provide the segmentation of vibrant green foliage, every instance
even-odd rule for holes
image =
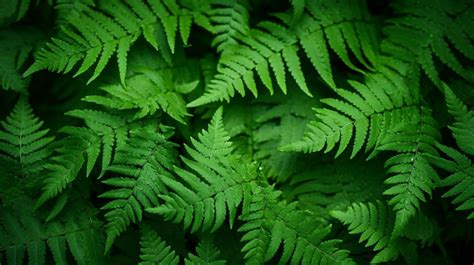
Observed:
[[[471,264],[474,260],[474,163],[474,6],[471,0],[288,0],[2,0],[0,7],[0,249],[0,264],[83,264],[91,265],[211,264]]]

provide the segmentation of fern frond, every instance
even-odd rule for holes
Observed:
[[[0,156],[6,161],[3,165],[12,174],[22,178],[29,177],[36,175],[42,170],[46,160],[51,154],[51,149],[47,147],[55,138],[47,135],[50,129],[41,129],[43,122],[35,116],[25,96],[20,96],[14,108],[5,121],[1,121],[0,140]]]
[[[313,96],[307,86],[305,76],[302,71],[300,57],[297,52],[301,47],[325,82],[331,87],[335,89],[329,57],[328,46],[343,60],[346,65],[357,71],[362,71],[351,62],[348,55],[350,50],[360,62],[371,69],[376,60],[376,47],[372,41],[375,34],[375,30],[369,21],[369,17],[365,1],[313,1],[307,5],[307,10],[298,24],[293,27],[285,26],[272,22],[261,22],[258,29],[253,29],[247,34],[239,37],[239,45],[221,56],[217,74],[212,82],[208,86],[204,95],[189,104],[189,106],[197,106],[217,101],[229,101],[237,92],[244,97],[246,88],[250,90],[255,97],[257,97],[257,91],[254,73],[255,71],[267,89],[273,94],[273,86],[270,73],[273,72],[278,85],[283,92],[287,92],[285,72],[288,71],[295,81],[300,89],[309,96]],[[286,25],[291,22],[283,16],[280,16]],[[366,63],[364,58],[369,58],[372,63]],[[365,42],[360,40],[358,34],[364,37]]]
[[[104,1],[96,8],[85,8],[80,16],[72,16],[69,20],[69,26],[64,28],[58,37],[52,38],[45,48],[41,49],[35,57],[35,63],[23,74],[27,76],[42,69],[63,73],[69,73],[78,63],[82,61],[80,68],[76,71],[75,76],[79,75],[96,65],[92,76],[88,82],[92,81],[99,76],[113,55],[116,54],[120,78],[124,83],[127,70],[127,56],[130,48],[139,36],[143,34],[148,43],[163,54],[164,58],[169,59],[175,48],[176,34],[180,33],[183,43],[187,44],[190,28],[194,18],[196,23],[203,19],[201,14],[180,7],[177,3],[170,1],[163,1],[128,0],[124,1]]]
[[[18,200],[14,209],[8,208],[0,208],[0,251],[6,253],[8,264],[22,264],[27,251],[29,264],[45,264],[45,257],[47,248],[51,251],[55,264],[71,264],[67,257],[68,248],[78,264],[84,265],[88,264],[99,265],[103,264],[103,257],[100,250],[103,248],[102,237],[100,231],[100,223],[91,211],[90,206],[86,207],[77,202],[62,215],[61,219],[47,224],[43,223],[37,216],[35,216],[31,207],[34,203],[24,198]]]
[[[336,248],[340,240],[330,239],[325,239],[331,230],[330,227],[319,224],[314,217],[306,212],[296,209],[296,203],[289,204],[279,200],[280,193],[276,191],[271,187],[264,188],[260,188],[252,195],[252,199],[248,208],[240,218],[246,222],[238,230],[245,233],[241,240],[246,242],[242,250],[245,254],[246,264],[261,264],[273,258],[281,245],[283,245],[283,252],[279,260],[279,264],[355,264],[348,256],[348,251]]]
[[[20,70],[28,59],[35,45],[35,42],[39,41],[43,36],[39,31],[25,28],[21,29],[9,30],[0,30],[0,87],[6,90],[25,91],[29,84],[30,79],[21,77]]]
[[[238,37],[241,35],[247,35],[250,29],[249,24],[248,3],[244,0],[234,0],[230,1],[224,0],[213,0],[211,3],[213,8],[209,11],[210,21],[213,25],[215,36],[211,44],[212,46],[216,47],[217,51],[221,53],[234,45],[238,45]]]
[[[99,87],[109,95],[107,96],[94,95],[84,97],[83,100],[114,109],[124,110],[131,109],[139,109],[139,111],[134,117],[134,119],[142,118],[147,115],[151,115],[160,109],[179,122],[184,123],[183,117],[189,116],[186,109],[186,104],[182,94],[189,93],[195,89],[198,84],[199,80],[186,84],[176,84],[170,72],[159,72],[151,70],[143,70],[139,73],[126,79],[127,85],[119,84],[113,84]]]
[[[446,103],[449,113],[454,117],[455,121],[449,128],[451,131],[456,141],[458,147],[464,152],[470,155],[474,155],[474,142],[471,140],[474,139],[474,111],[472,110],[468,111],[467,107],[454,93],[449,87],[445,85],[444,88]]]
[[[474,23],[471,18],[474,7],[469,0],[452,2],[447,0],[437,0],[428,5],[422,1],[398,1],[393,6],[398,17],[390,19],[388,25],[383,29],[388,37],[382,44],[382,49],[393,56],[406,61],[416,62],[419,66],[438,87],[442,88],[442,82],[439,75],[440,69],[437,69],[434,58],[438,59],[445,65],[459,75],[472,83],[474,80],[474,75],[461,62],[456,53],[459,53],[470,59],[474,59],[474,50],[472,47],[472,39],[474,39],[474,33],[471,29],[474,27]]]
[[[141,251],[140,257],[141,261],[138,265],[171,264],[179,264],[179,258],[176,254],[166,242],[159,237],[157,232],[153,229],[147,225],[141,225],[140,228],[141,237],[140,240]]]
[[[397,73],[389,74],[376,73],[367,76],[365,84],[354,81],[348,81],[356,92],[338,88],[337,93],[342,99],[331,98],[321,100],[328,107],[315,109],[317,119],[309,123],[303,139],[282,148],[282,150],[289,151],[318,152],[322,150],[326,153],[333,150],[338,145],[336,157],[349,147],[351,140],[353,140],[351,157],[354,157],[366,145],[365,151],[373,150],[376,146],[379,139],[384,133],[399,124],[410,122],[414,113],[419,113],[420,92],[412,88],[411,84],[407,84],[405,79]]]
[[[98,159],[101,154],[101,172],[98,178],[102,177],[112,160],[116,149],[124,145],[129,136],[129,131],[143,125],[140,120],[131,122],[127,121],[127,117],[104,112],[104,111],[86,109],[84,110],[79,109],[65,113],[70,116],[83,119],[88,128],[82,127],[66,126],[59,131],[68,135],[56,144],[55,150],[57,155],[53,157],[53,163],[47,165],[46,168],[49,172],[44,181],[43,191],[37,202],[36,207],[40,207],[44,202],[55,197],[63,191],[67,185],[75,180],[86,161],[86,176],[89,176]]]
[[[171,142],[167,141],[167,137],[159,132],[155,126],[151,126],[131,132],[130,138],[126,144],[118,149],[112,164],[107,170],[122,175],[121,177],[113,177],[102,182],[115,188],[102,193],[99,197],[113,199],[100,209],[108,211],[105,215],[107,222],[105,228],[107,235],[107,240],[105,250],[108,251],[112,245],[114,240],[132,223],[136,223],[142,220],[143,208],[148,208],[158,206],[158,197],[166,191],[163,178],[169,178],[170,172],[176,160],[176,156],[174,146]]]
[[[214,244],[211,236],[206,236],[200,240],[198,246],[197,244],[196,250],[197,256],[191,253],[189,255],[187,259],[184,260],[186,265],[198,264],[221,265],[227,264],[225,260],[220,260],[220,252],[218,248]]]
[[[374,203],[373,202],[365,203],[356,203],[344,211],[332,211],[331,215],[347,226],[350,234],[360,234],[359,242],[366,242],[365,247],[372,247],[374,251],[379,251],[372,259],[371,263],[385,263],[394,260],[401,255],[405,258],[408,264],[417,264],[418,255],[415,243],[407,239],[419,240],[426,242],[435,235],[433,225],[425,215],[417,215],[410,224],[408,224],[402,235],[405,237],[398,237],[393,235],[393,231],[395,223],[395,214],[389,206],[379,200]]]
[[[172,193],[160,196],[166,203],[157,207],[148,209],[149,212],[163,215],[168,220],[175,222],[183,222],[185,228],[192,226],[191,231],[193,232],[199,229],[206,230],[212,227],[212,231],[217,230],[223,223],[228,214],[231,228],[235,219],[237,210],[242,201],[248,201],[251,195],[251,183],[255,181],[256,173],[255,165],[242,164],[236,156],[232,155],[233,147],[228,134],[224,129],[222,121],[222,107],[215,112],[207,131],[198,134],[198,140],[190,139],[194,147],[185,146],[190,158],[182,157],[183,162],[189,169],[175,167],[174,171],[178,175],[178,179],[167,177],[163,178],[163,182]]]
[[[394,226],[394,220],[395,216],[393,210],[379,200],[374,203],[355,203],[345,211],[332,211],[331,215],[347,226],[350,234],[361,234],[360,237],[359,242],[366,242],[365,247],[372,247],[376,251],[380,251],[372,260],[373,263],[387,262],[395,259],[399,256],[400,251],[392,241],[392,233]]]
[[[385,191],[383,194],[393,196],[388,203],[393,206],[396,212],[395,233],[399,232],[417,212],[419,208],[420,201],[425,202],[427,196],[431,197],[432,191],[438,178],[438,175],[425,158],[424,154],[429,154],[436,155],[435,143],[440,138],[436,123],[431,114],[431,110],[426,107],[421,106],[419,114],[412,113],[412,115],[420,115],[420,117],[414,118],[415,123],[402,124],[386,135],[380,141],[378,149],[386,151],[394,151],[399,153],[388,159],[385,165],[388,169],[388,173],[393,175],[385,180],[385,183],[393,186]]]
[[[474,184],[474,166],[473,166],[470,158],[453,148],[439,144],[437,144],[438,149],[448,156],[450,160],[442,158],[438,156],[430,155],[426,155],[432,164],[453,174],[443,179],[439,183],[439,187],[447,187],[451,188],[442,196],[446,198],[453,197],[452,204],[459,204],[456,209],[461,210],[470,211],[467,219],[474,219],[474,194],[473,190]]]

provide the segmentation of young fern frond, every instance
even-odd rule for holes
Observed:
[[[398,153],[387,160],[385,164],[388,172],[391,176],[385,180],[385,184],[394,185],[383,193],[394,197],[389,200],[389,204],[393,206],[396,212],[395,229],[394,234],[399,233],[420,208],[420,201],[425,202],[427,196],[431,197],[433,188],[439,177],[434,169],[433,169],[425,158],[424,154],[438,155],[434,144],[440,137],[436,122],[431,115],[431,110],[421,105],[421,109],[417,114],[416,112],[410,113],[415,116],[419,114],[419,117],[413,117],[414,122],[400,125],[391,132],[386,134],[380,141],[377,149],[385,151],[393,151]]]
[[[130,138],[126,144],[117,149],[112,165],[107,168],[108,171],[120,174],[122,177],[114,177],[105,180],[102,182],[115,188],[110,190],[98,196],[102,198],[113,199],[100,209],[108,211],[105,216],[107,222],[105,229],[107,236],[107,240],[105,249],[106,253],[111,247],[116,237],[126,230],[130,223],[139,223],[142,219],[143,213],[143,209],[158,206],[159,204],[158,197],[162,194],[166,193],[166,189],[164,185],[164,178],[169,178],[170,172],[176,161],[176,155],[173,144],[167,140],[166,131],[162,133],[154,126],[150,125],[147,127],[132,131]]]
[[[45,165],[45,161],[51,154],[51,148],[48,147],[55,137],[47,136],[49,129],[41,129],[43,122],[39,118],[35,117],[26,97],[21,95],[14,108],[5,121],[1,121],[0,138],[0,157],[4,160],[2,163],[10,174],[20,178],[25,178],[38,175]]]
[[[386,40],[382,44],[382,50],[399,59],[411,62],[416,62],[437,86],[442,89],[442,82],[439,75],[440,69],[437,69],[434,58],[434,56],[450,69],[460,76],[471,82],[474,82],[474,76],[470,70],[462,64],[456,53],[459,53],[471,60],[474,60],[474,50],[472,47],[472,41],[474,38],[474,21],[471,20],[474,7],[469,0],[454,1],[442,0],[438,0],[433,2],[429,5],[422,1],[416,1],[402,0],[393,4],[397,17],[389,20],[388,25],[383,29],[387,36]]]
[[[362,71],[352,63],[348,56],[350,50],[360,62],[367,68],[372,69],[371,64],[376,64],[376,47],[373,41],[375,37],[375,31],[369,20],[367,7],[365,1],[314,1],[307,4],[307,11],[303,15],[298,24],[293,27],[287,26],[291,19],[284,15],[280,16],[286,25],[267,21],[259,23],[259,28],[250,30],[248,34],[239,36],[238,40],[240,45],[229,48],[229,52],[222,54],[219,62],[218,73],[208,86],[204,95],[189,104],[189,106],[197,106],[218,101],[229,101],[237,92],[244,97],[246,89],[250,90],[256,98],[258,94],[254,73],[255,71],[271,94],[274,90],[271,78],[271,72],[274,74],[277,84],[285,94],[287,90],[285,72],[288,71],[302,91],[309,96],[313,95],[307,86],[305,76],[302,70],[300,57],[297,52],[301,47],[325,82],[331,87],[335,89],[329,57],[328,45],[343,60],[346,65],[357,71]],[[358,33],[362,36],[366,41],[359,40]],[[365,58],[369,58],[371,63],[367,62]],[[346,7],[341,9],[340,5]]]
[[[342,99],[329,98],[321,101],[329,107],[315,109],[317,120],[309,122],[303,139],[282,148],[282,150],[289,151],[318,152],[322,150],[326,153],[335,149],[338,143],[336,158],[348,147],[353,138],[351,158],[353,157],[365,147],[366,152],[372,150],[376,147],[380,137],[396,125],[410,122],[413,113],[418,113],[420,98],[419,91],[411,88],[411,84],[407,84],[405,78],[397,73],[387,74],[375,73],[367,76],[365,84],[354,81],[348,81],[357,92],[341,89],[335,91]],[[372,155],[377,151],[373,150]]]
[[[27,76],[42,69],[63,73],[69,73],[78,63],[82,61],[80,68],[76,71],[75,76],[82,74],[96,64],[93,74],[88,82],[92,81],[99,76],[113,55],[116,53],[120,79],[124,84],[127,70],[127,56],[130,48],[139,36],[143,34],[145,38],[155,49],[160,51],[165,59],[170,59],[175,47],[177,33],[179,33],[184,44],[187,44],[193,20],[197,23],[205,26],[209,23],[202,14],[180,7],[176,2],[161,0],[157,1],[141,0],[126,0],[122,1],[102,1],[97,8],[85,8],[80,16],[70,16],[68,27],[64,27],[59,36],[52,38],[48,44],[36,54],[34,64],[23,74]]]
[[[140,109],[134,116],[134,120],[153,114],[160,109],[181,123],[185,123],[183,118],[188,115],[186,108],[186,103],[183,98],[183,94],[189,93],[195,89],[198,84],[199,80],[185,84],[176,84],[170,72],[160,72],[146,69],[126,79],[127,86],[119,83],[99,87],[108,94],[107,96],[95,95],[85,96],[83,100],[114,109],[122,110],[135,109]]]
[[[276,191],[271,187],[262,188],[258,186],[253,194],[250,204],[243,214],[240,219],[246,222],[238,230],[245,233],[241,240],[246,242],[242,250],[245,254],[246,264],[261,264],[273,258],[276,254],[281,245],[283,245],[283,251],[278,264],[356,264],[348,257],[349,251],[338,249],[337,245],[341,241],[334,239],[326,239],[331,229],[327,226],[318,223],[317,219],[306,211],[297,210],[295,203],[288,204],[279,199],[280,192]]]
[[[148,225],[144,224],[140,226],[141,239],[140,237],[140,257],[141,261],[138,265],[154,265],[163,264],[178,265],[180,261],[174,250],[172,250],[170,246],[168,246],[166,242],[159,237],[157,232]]]
[[[190,158],[182,157],[183,162],[189,169],[175,167],[174,171],[179,178],[164,177],[162,181],[170,191],[170,194],[159,196],[166,202],[158,207],[147,209],[149,212],[163,215],[167,219],[177,223],[183,222],[185,229],[191,227],[191,233],[199,229],[215,231],[222,225],[228,214],[230,226],[232,227],[239,205],[250,199],[252,185],[256,177],[256,169],[254,164],[247,165],[240,162],[237,156],[233,155],[233,147],[228,134],[224,129],[222,121],[222,107],[215,112],[207,131],[200,132],[198,140],[190,139],[194,147],[185,146]]]
[[[188,259],[185,259],[185,264],[188,265],[199,264],[218,265],[222,265],[226,264],[226,261],[220,259],[221,254],[219,250],[215,245],[211,237],[207,236],[200,240],[196,248],[196,255],[189,253]]]

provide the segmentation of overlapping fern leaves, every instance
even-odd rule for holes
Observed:
[[[84,8],[80,16],[69,16],[68,26],[63,28],[60,36],[54,39],[38,52],[33,65],[25,72],[26,76],[43,69],[64,73],[70,72],[78,63],[82,62],[81,66],[75,72],[75,76],[80,75],[95,65],[93,74],[89,81],[89,83],[99,76],[113,55],[116,53],[120,79],[124,83],[127,70],[127,55],[130,48],[139,36],[143,34],[146,40],[167,59],[170,59],[176,44],[176,35],[179,33],[184,44],[187,44],[193,21],[206,27],[210,27],[209,21],[197,10],[189,10],[181,7],[173,1],[126,1],[122,2],[110,1],[102,1],[97,9]]]
[[[394,8],[397,13],[397,17],[390,20],[388,26],[384,28],[387,37],[384,43],[384,50],[396,57],[406,61],[414,61],[427,75],[437,86],[442,87],[442,83],[437,60],[441,62],[454,72],[472,83],[474,81],[474,77],[471,70],[463,64],[460,58],[459,53],[473,61],[474,53],[472,47],[472,41],[474,37],[472,14],[474,7],[470,1],[457,1],[437,0],[428,5],[422,1],[400,1],[394,4]]]
[[[173,192],[167,195],[159,196],[164,200],[165,204],[148,210],[149,212],[161,214],[167,219],[177,222],[183,222],[185,228],[191,227],[191,231],[197,231],[198,229],[215,231],[220,227],[228,215],[231,228],[236,217],[237,210],[241,203],[250,200],[252,184],[256,177],[256,169],[254,164],[247,165],[239,163],[238,157],[232,155],[233,149],[232,145],[222,123],[222,109],[219,109],[214,116],[207,131],[203,131],[198,137],[199,141],[192,139],[193,147],[185,147],[191,158],[182,158],[184,163],[191,171],[175,167],[175,172],[179,176],[178,180],[166,177],[161,181]]]
[[[113,199],[100,209],[108,211],[105,215],[108,224],[105,227],[107,235],[106,252],[110,249],[115,238],[123,232],[131,222],[135,223],[141,221],[143,213],[143,208],[147,208],[159,205],[158,198],[161,194],[166,193],[165,183],[164,179],[171,175],[170,171],[175,161],[175,154],[174,145],[167,141],[166,131],[160,132],[157,127],[152,125],[132,132],[130,138],[126,144],[117,149],[112,165],[107,168],[108,171],[120,174],[120,177],[114,177],[103,181],[103,183],[114,187],[98,197]]]
[[[236,92],[243,96],[248,88],[256,98],[258,94],[255,76],[257,74],[266,88],[272,93],[274,91],[271,73],[273,73],[279,88],[286,94],[287,89],[286,72],[287,70],[303,92],[310,96],[312,95],[301,67],[301,61],[298,51],[301,47],[323,80],[331,87],[335,88],[329,56],[329,47],[336,53],[347,66],[356,71],[362,71],[348,58],[349,51],[353,53],[359,63],[370,69],[376,64],[376,36],[365,6],[362,1],[310,1],[300,23],[293,27],[288,25],[292,19],[286,16],[281,16],[283,24],[267,21],[260,23],[258,28],[250,30],[247,35],[239,34],[238,40],[240,44],[233,47],[220,58],[218,69],[218,73],[208,87],[205,94],[188,105],[197,106],[216,101],[230,100]],[[364,42],[360,42],[359,35],[364,37]]]
[[[469,233],[474,215],[474,147],[473,76],[474,46],[474,7],[470,1],[433,0],[398,1],[388,4],[370,0],[261,1],[237,0],[60,0],[44,1],[10,0],[0,6],[0,97],[2,121],[0,125],[0,263],[13,264],[261,264],[343,264],[385,263],[402,264],[461,264],[470,253],[473,235]],[[78,77],[88,72],[89,78]]]

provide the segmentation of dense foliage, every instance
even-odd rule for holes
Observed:
[[[0,6],[0,259],[0,264],[259,264],[472,264],[474,260],[474,117],[474,2],[469,0],[284,0],[2,0]]]

